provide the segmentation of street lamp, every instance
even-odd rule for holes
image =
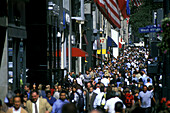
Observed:
[[[56,53],[55,55],[56,51],[56,29],[57,31],[56,27],[57,25],[56,20],[56,16],[60,15],[59,14],[58,11],[59,13],[59,6],[55,4],[52,0],[50,0],[48,3],[49,19],[49,23],[48,21],[49,27],[49,76],[50,80],[49,84],[51,82],[53,86],[56,79]]]

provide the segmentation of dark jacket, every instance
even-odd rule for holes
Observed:
[[[95,108],[93,106],[95,98],[96,98],[97,94],[93,92],[90,102],[89,103],[89,92],[87,92],[86,103],[87,107],[86,105],[87,108],[85,108],[89,111],[93,110]],[[89,104],[90,103],[90,106]]]

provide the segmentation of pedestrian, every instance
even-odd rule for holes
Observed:
[[[9,91],[4,101],[4,104],[2,106],[2,111],[6,112],[9,108],[13,107],[13,101],[14,93],[10,91],[10,93]]]
[[[52,107],[53,105],[56,100],[52,95],[51,97],[51,91],[49,90],[50,91],[46,91],[46,95],[45,100],[46,98],[48,102]]]
[[[6,112],[2,111],[2,102],[0,98],[0,113],[4,113]]]
[[[110,99],[106,101],[106,105],[104,107],[105,111],[109,113],[115,113],[115,105],[117,102],[121,102],[123,105],[123,113],[125,113],[126,106],[124,105],[122,100],[120,99],[119,98],[115,91],[112,91],[111,94],[111,98]]]
[[[84,78],[85,85],[87,85],[88,82],[90,82],[92,77],[89,73],[89,71],[86,71],[86,75],[85,73]]]
[[[68,104],[64,104],[62,108],[62,113],[78,113],[77,110],[76,106],[72,103],[66,103]]]
[[[21,97],[19,96],[15,96],[13,99],[14,106],[9,109],[8,110],[6,113],[28,113],[26,110],[21,107]]]
[[[60,94],[60,98],[53,104],[52,111],[51,113],[62,113],[62,109],[63,105],[69,103],[69,102],[66,98],[66,92],[65,91],[61,91]],[[68,113],[69,113],[69,112],[68,111]]]
[[[30,84],[28,83],[26,83],[24,87],[24,89],[28,96],[28,99],[30,99],[30,91],[31,93]]]
[[[45,98],[46,96],[45,90],[45,86],[41,84],[40,83],[38,87],[39,95],[41,98]]]
[[[151,113],[151,100],[152,98],[155,103],[156,103],[154,96],[153,98],[153,93],[147,90],[147,86],[144,85],[143,87],[143,91],[140,92],[138,97],[139,101],[139,104],[142,109],[142,113]]]
[[[110,82],[107,78],[105,74],[101,80],[101,84],[102,83],[107,87]]]
[[[39,94],[37,90],[32,90],[31,93],[31,100],[28,100],[26,104],[26,109],[28,112],[29,113],[45,113],[43,112],[47,113],[50,113],[52,111],[52,107],[51,106],[47,101],[46,99],[40,98],[39,99]]]
[[[106,102],[106,96],[104,94],[104,86],[101,86],[100,89],[100,94],[99,92],[94,101],[93,107],[96,109],[101,110],[99,111],[104,111],[104,107]]]
[[[123,103],[121,102],[116,102],[115,105],[115,113],[123,113]]]
[[[22,97],[21,102],[22,100],[22,106],[25,110],[26,106],[26,102],[28,101],[28,96],[26,92],[25,92]]]
[[[58,100],[60,96],[60,92],[62,91],[62,86],[60,85],[59,84],[57,89],[59,90],[55,91],[55,92],[53,96],[56,100]]]
[[[94,106],[93,106],[95,98],[96,98],[97,95],[98,94],[93,91],[93,87],[90,87],[90,89],[87,93],[86,100],[87,110],[88,112],[94,109]]]
[[[127,88],[125,91],[125,99],[126,111],[129,111],[134,104],[134,97],[131,93],[130,95],[130,90]]]
[[[96,110],[93,110],[89,113],[102,113],[104,112],[94,109]]]

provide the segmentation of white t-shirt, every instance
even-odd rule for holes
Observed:
[[[101,105],[102,98],[104,94],[104,92],[100,92],[96,97],[94,101],[93,107],[96,108],[96,107]]]
[[[146,83],[145,85],[148,87],[153,84],[151,83]]]
[[[82,79],[80,78],[76,78],[78,84],[82,86],[83,86]]]
[[[108,86],[109,82],[110,81],[106,78],[102,78],[104,79],[101,79],[101,83],[102,83],[106,86]]]
[[[13,113],[21,113],[21,107],[17,110],[14,109],[16,108],[13,108]]]
[[[104,107],[105,110],[108,109],[108,113],[115,113],[115,104],[118,102],[122,102],[123,103],[122,100],[117,97],[113,98],[112,98],[106,101],[106,105]],[[127,107],[123,104],[123,109],[125,109]]]

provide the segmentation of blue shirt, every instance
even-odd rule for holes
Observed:
[[[55,98],[51,96],[51,97],[50,101],[49,98],[45,97],[45,100],[46,98],[48,102],[52,107],[53,105],[56,100]]]
[[[138,99],[141,99],[141,106],[142,108],[146,108],[151,107],[151,100],[153,97],[153,93],[149,91],[148,90],[145,94],[142,90],[139,94]]]
[[[136,77],[132,77],[132,82],[134,79],[137,83],[138,82],[138,78]]]
[[[150,79],[150,83],[152,83],[152,78],[148,77],[146,77],[144,79],[144,86],[147,82],[147,79],[149,78]]]
[[[51,113],[62,113],[62,106],[65,104],[69,103],[69,101],[65,99],[63,102],[61,99],[59,99],[53,104],[52,111]]]

